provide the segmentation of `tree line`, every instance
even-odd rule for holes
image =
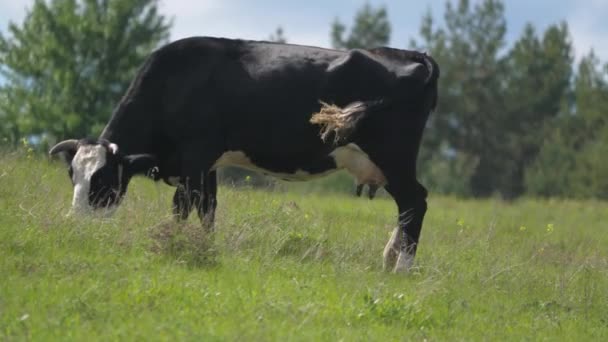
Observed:
[[[473,4],[467,0],[446,1],[443,24],[438,26],[432,12],[423,15],[417,36],[397,47],[428,51],[441,65],[439,108],[431,115],[424,137],[418,165],[419,178],[432,192],[468,196],[500,196],[513,199],[521,195],[608,198],[608,163],[604,160],[608,154],[608,63],[602,62],[591,50],[576,62],[567,22],[555,23],[540,31],[530,22],[514,43],[508,46],[506,39],[507,26],[504,3],[499,0],[484,0]],[[10,23],[7,34],[0,34],[0,71],[5,80],[0,86],[0,132],[3,144],[14,145],[23,137],[45,141],[98,134],[144,59],[155,48],[167,42],[172,21],[158,12],[158,0],[35,0],[21,24]],[[337,17],[331,25],[329,33],[333,47],[339,49],[366,48],[387,45],[392,37],[387,7],[365,4],[357,12],[350,28]],[[280,26],[268,39],[286,43],[285,31]],[[237,173],[233,177],[244,177],[243,173]]]

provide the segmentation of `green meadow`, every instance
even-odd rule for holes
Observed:
[[[170,219],[172,188],[143,179],[135,179],[122,206],[112,218],[66,217],[72,190],[64,165],[22,152],[4,152],[0,157],[0,341],[65,341],[166,340],[241,341],[312,340],[331,341],[466,340],[523,340],[608,341],[608,203],[597,201],[523,199],[508,203],[497,199],[471,200],[431,195],[415,269],[407,274],[393,274],[382,271],[382,250],[397,220],[394,202],[383,196],[372,201],[347,195],[305,191],[301,186],[281,185],[266,189],[220,187],[215,235],[204,234],[194,214],[187,224],[178,225]]]

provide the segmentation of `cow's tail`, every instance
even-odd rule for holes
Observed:
[[[347,140],[355,130],[359,122],[370,113],[385,107],[386,103],[382,100],[376,100],[374,101],[357,101],[350,104],[345,107],[339,107],[335,105],[322,102],[320,111],[311,116],[310,123],[321,126],[320,133],[321,139],[325,142],[332,137],[334,145]]]
[[[430,110],[433,111],[436,109],[438,97],[438,79],[440,75],[440,69],[436,61],[430,56],[426,53],[421,53],[415,58],[419,62],[424,64],[427,69],[428,73],[424,83],[426,91],[428,91],[430,96]]]
[[[428,72],[427,76],[424,83],[429,84],[436,82],[439,77],[440,71],[438,65],[434,59],[429,55],[425,52],[419,53],[413,59],[422,64],[427,68]]]

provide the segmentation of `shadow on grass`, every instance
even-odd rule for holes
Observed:
[[[166,221],[149,228],[149,234],[152,240],[151,251],[159,255],[162,255],[192,267],[211,268],[219,266],[218,255],[218,250],[215,241],[214,234],[206,231],[200,224],[184,223],[179,223],[172,221]]]

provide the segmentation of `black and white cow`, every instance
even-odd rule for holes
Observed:
[[[205,224],[212,225],[216,202],[216,168],[229,165],[244,167],[285,179],[304,180],[340,169],[350,171],[360,185],[368,184],[372,193],[382,185],[397,203],[399,215],[398,225],[384,251],[384,267],[396,271],[407,270],[413,262],[426,209],[427,190],[416,180],[416,160],[427,117],[436,105],[439,68],[432,58],[419,52],[388,48],[342,51],[295,45],[204,37],[193,37],[168,44],[151,54],[133,81],[98,140],[66,140],[51,148],[50,154],[64,153],[70,167],[70,175],[74,186],[73,211],[90,211],[97,208],[117,207],[133,175],[149,173],[154,168],[153,176],[177,187],[173,200],[175,216],[183,221],[194,207]],[[323,112],[334,107],[336,113]]]

